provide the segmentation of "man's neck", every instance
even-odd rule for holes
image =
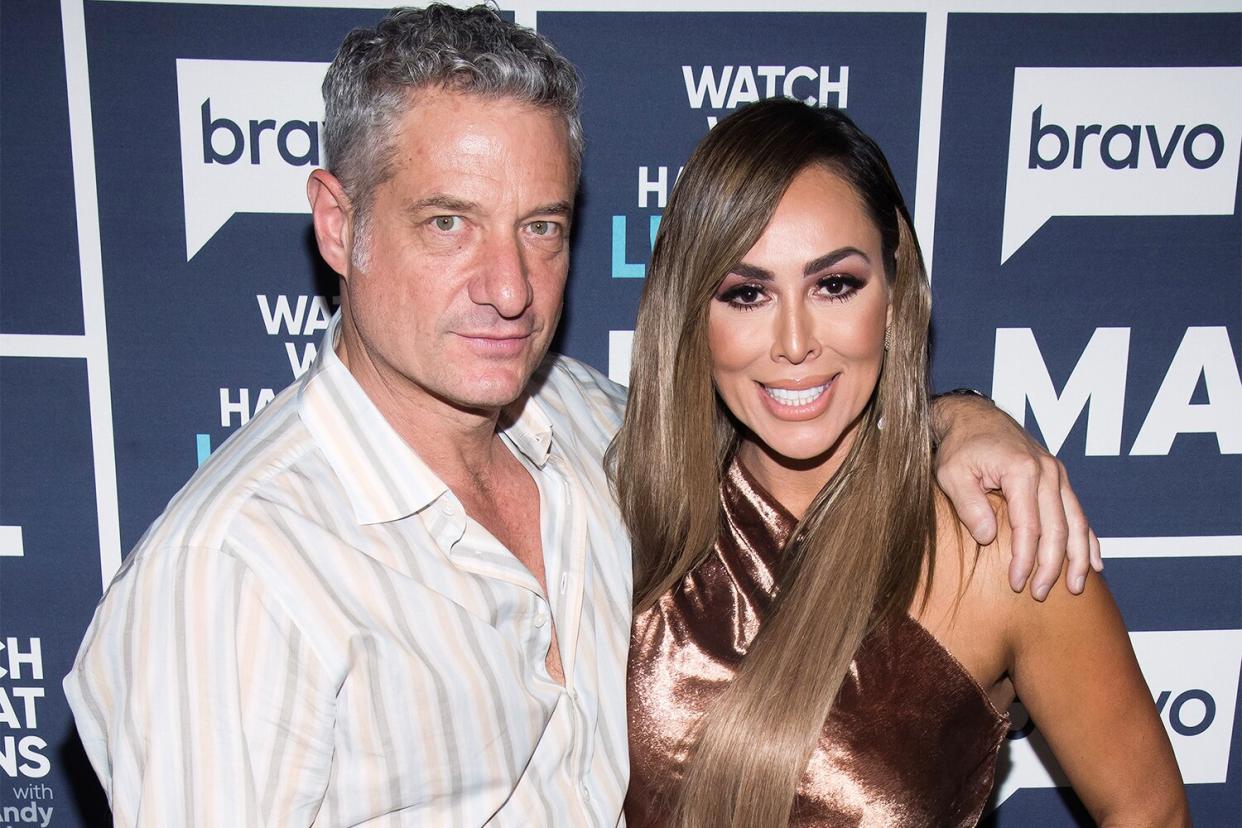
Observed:
[[[509,459],[497,451],[508,453],[498,437],[497,430],[501,409],[468,409],[457,406],[432,394],[390,368],[379,363],[352,337],[342,330],[335,347],[336,353],[367,396],[397,433],[418,455],[421,460],[452,489],[473,486],[477,480],[490,478],[498,459]]]

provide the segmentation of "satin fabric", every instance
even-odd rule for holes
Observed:
[[[862,642],[798,788],[791,824],[809,826],[966,826],[977,824],[992,787],[997,754],[1008,727],[1008,717],[997,711],[973,677],[916,621],[905,614],[882,623]],[[652,607],[635,618],[628,675],[628,705],[631,778],[625,811],[630,826],[658,826],[666,823],[669,797],[680,783],[695,724],[729,682],[771,608],[778,581],[780,553],[797,521],[734,459],[721,486],[725,526],[710,555]]]

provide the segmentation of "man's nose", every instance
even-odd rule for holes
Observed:
[[[470,284],[469,296],[474,303],[492,307],[502,317],[511,319],[519,317],[531,305],[533,294],[529,274],[523,251],[517,238],[506,234],[487,245],[478,275]]]

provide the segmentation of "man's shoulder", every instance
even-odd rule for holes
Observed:
[[[136,546],[130,557],[142,556],[154,549],[171,547],[219,550],[225,547],[240,515],[258,502],[286,499],[302,479],[320,474],[324,465],[316,450],[316,444],[299,417],[295,384],[283,392],[258,415],[234,434],[202,464],[172,499]]]

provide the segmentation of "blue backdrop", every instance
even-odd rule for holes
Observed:
[[[1185,775],[1197,825],[1236,825],[1242,804],[1238,679],[1242,658],[1242,390],[1237,367],[1242,318],[1242,227],[1237,210],[1242,117],[1242,10],[1227,2],[1179,3],[1084,3],[1076,14],[1042,13],[1041,3],[1001,2],[1000,13],[979,13],[977,2],[852,3],[569,2],[508,3],[505,14],[548,35],[583,72],[587,145],[565,318],[555,346],[623,380],[628,372],[628,342],[653,234],[681,164],[718,117],[751,100],[783,94],[843,108],[886,149],[933,266],[934,385],[982,387],[1051,446],[1067,467],[1104,545],[1108,576]],[[202,460],[306,366],[336,301],[335,277],[317,258],[303,194],[305,175],[320,161],[318,80],[345,32],[380,15],[356,4],[122,2],[118,0],[5,0],[0,9],[0,694],[0,825],[95,825],[107,820],[106,801],[82,755],[60,687],[100,593],[125,552]],[[990,819],[1001,825],[1075,825],[1087,819],[1019,708]]]

